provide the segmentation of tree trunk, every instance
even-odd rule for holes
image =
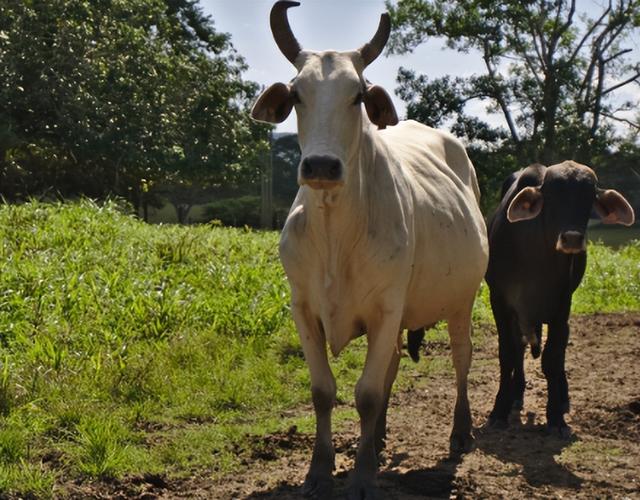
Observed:
[[[192,207],[192,204],[182,203],[174,203],[174,207],[179,224],[184,225],[188,222],[187,221],[188,215]]]
[[[557,158],[556,143],[556,122],[558,102],[558,91],[556,79],[552,69],[546,76],[544,93],[543,98],[544,116],[543,120],[544,126],[544,132],[543,136],[544,140],[541,157],[540,159],[543,164],[548,165],[554,163]]]

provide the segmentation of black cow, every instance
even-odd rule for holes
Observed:
[[[506,426],[511,408],[522,409],[525,384],[523,361],[525,345],[530,344],[533,357],[539,357],[542,325],[548,324],[548,334],[542,357],[542,369],[547,381],[548,394],[546,414],[548,429],[565,437],[571,433],[563,417],[569,410],[568,386],[565,371],[565,354],[569,333],[568,323],[572,294],[582,279],[586,264],[586,233],[588,219],[594,209],[604,223],[631,225],[634,221],[634,211],[624,197],[615,191],[598,189],[596,175],[590,168],[572,161],[567,161],[553,166],[532,165],[512,174],[503,185],[502,200],[489,225],[490,256],[486,279],[490,289],[490,297],[499,337],[500,385],[489,421],[493,426]]]

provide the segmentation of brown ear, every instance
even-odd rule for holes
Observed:
[[[251,116],[254,120],[271,123],[281,123],[287,118],[291,111],[293,106],[293,100],[291,94],[290,87],[282,83],[275,83],[268,88],[261,94],[251,110]]]
[[[533,219],[541,212],[543,205],[543,196],[539,187],[524,187],[512,200],[507,211],[507,219],[511,222]]]
[[[371,122],[378,126],[379,129],[384,129],[388,125],[396,125],[398,121],[397,115],[391,99],[387,92],[382,87],[375,85],[369,85],[365,93],[364,98],[365,108]]]
[[[598,190],[594,207],[604,224],[621,224],[627,226],[634,224],[635,217],[633,209],[625,198],[621,194],[614,190]]]

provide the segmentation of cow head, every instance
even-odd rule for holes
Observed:
[[[292,32],[287,17],[287,9],[300,3],[294,1],[282,0],[275,3],[270,14],[271,29],[275,40],[282,53],[298,70],[297,76],[289,84],[279,83],[273,84],[263,92],[254,105],[251,114],[255,120],[273,123],[279,123],[285,120],[295,106],[297,116],[299,141],[302,153],[298,173],[299,185],[308,185],[314,189],[330,189],[344,184],[348,175],[345,167],[354,156],[359,146],[363,125],[362,104],[371,122],[381,128],[396,124],[398,119],[389,95],[381,87],[368,84],[363,76],[363,71],[382,51],[390,33],[390,16],[385,13],[381,17],[378,29],[372,40],[356,50],[347,52],[324,51],[318,52],[302,49]]]
[[[539,216],[543,218],[546,237],[555,247],[557,251],[569,254],[584,252],[586,248],[585,234],[589,217],[593,209],[605,224],[622,224],[628,226],[634,224],[634,211],[625,198],[615,190],[597,188],[597,177],[591,168],[572,161],[567,161],[544,169],[542,185],[525,187],[518,192],[511,202],[507,210],[507,217],[510,222],[514,222],[532,219]]]

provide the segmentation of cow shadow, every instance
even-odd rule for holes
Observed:
[[[405,453],[397,453],[390,456],[386,465],[377,475],[377,481],[381,497],[389,500],[407,500],[429,498],[442,498],[449,499],[454,492],[455,486],[456,471],[462,460],[462,456],[453,456],[442,458],[431,467],[419,469],[402,470],[401,465],[410,456]],[[272,489],[251,494],[244,498],[248,500],[259,499],[274,499],[291,500],[301,498],[301,485],[286,481],[283,481]],[[342,471],[334,475],[333,499],[345,499],[349,482],[349,471]]]
[[[546,485],[577,490],[581,487],[583,480],[562,464],[555,459],[566,448],[579,439],[575,434],[568,438],[563,438],[548,433],[546,426],[539,424],[534,424],[535,414],[529,412],[526,416],[526,422],[522,422],[519,416],[511,417],[509,427],[505,429],[496,429],[486,426],[476,429],[476,448],[504,463],[520,464],[521,468],[521,474],[530,486],[537,487]]]

